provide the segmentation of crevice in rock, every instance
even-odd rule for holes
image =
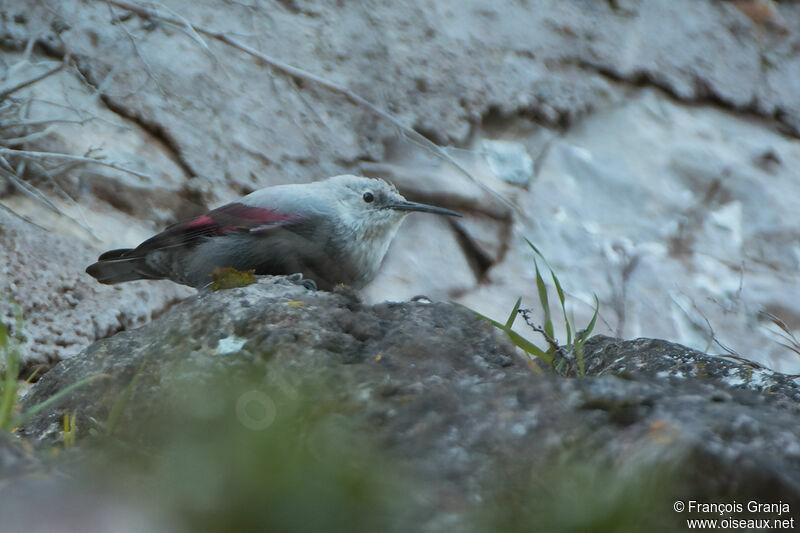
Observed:
[[[418,124],[413,126],[414,131],[415,131],[438,146],[442,146],[446,144],[446,142],[443,134],[438,131],[431,129],[425,127]]]
[[[100,98],[109,110],[122,117],[135,123],[150,134],[164,147],[165,151],[182,170],[186,178],[191,179],[197,175],[182,155],[180,146],[164,128],[161,124],[145,119],[130,109],[116,102],[106,95],[101,94]],[[56,31],[45,35],[35,41],[35,50],[46,56],[63,61],[67,54],[66,48],[61,41]],[[79,55],[72,55],[72,62],[81,75],[82,79],[94,90],[98,90],[98,84],[92,75],[87,58]],[[0,47],[14,51],[24,50],[24,41],[17,39],[12,39],[6,35],[0,35]]]
[[[165,149],[165,150],[182,170],[187,180],[196,177],[197,173],[193,170],[182,154],[181,148],[175,140],[166,130],[162,125],[156,122],[148,120],[132,110],[116,102],[106,95],[101,95],[101,99],[108,109],[116,114],[133,122],[152,135]]]
[[[182,155],[180,146],[161,124],[146,119],[131,109],[115,101],[110,96],[100,93],[100,99],[110,111],[129,121],[133,122],[151,135],[164,148],[164,152],[180,167],[187,179],[198,176]],[[81,79],[93,90],[97,91],[100,87],[92,73],[91,66],[86,57],[74,56],[73,63],[80,74]],[[58,55],[57,51],[44,49],[48,54],[63,60],[65,53]]]
[[[457,222],[453,221],[449,221],[450,225],[453,230],[457,241],[465,256],[467,262],[479,283],[484,280],[488,271],[494,263],[492,259],[469,234],[469,232]]]
[[[516,118],[561,133],[565,132],[589,110],[551,109],[549,113],[542,108],[547,102],[539,102],[539,103],[509,108],[502,108],[495,104],[488,105],[480,114],[480,119],[477,123],[482,129],[494,127],[498,128],[500,124],[506,124]]]
[[[513,233],[513,213],[503,222],[501,234],[499,235],[500,245],[495,263],[499,264],[503,262],[508,252],[511,248]]]
[[[759,110],[755,97],[747,106],[737,105],[715,91],[711,85],[704,78],[697,76],[693,81],[695,86],[693,97],[687,97],[678,93],[673,86],[666,81],[659,78],[657,74],[647,70],[638,70],[630,74],[623,74],[612,67],[596,63],[579,58],[568,61],[581,68],[595,73],[607,79],[639,88],[648,87],[654,88],[663,92],[682,103],[714,106],[736,114],[774,122],[777,130],[786,135],[796,139],[800,139],[800,125],[792,123],[785,109],[778,107],[771,113]]]
[[[187,295],[185,296],[178,296],[171,298],[164,302],[163,306],[152,309],[149,320],[147,320],[147,323],[154,321],[179,304],[187,300],[191,295]],[[132,328],[123,328],[123,330],[130,329]]]

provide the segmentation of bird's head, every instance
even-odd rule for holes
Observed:
[[[331,192],[336,206],[336,211],[341,222],[352,232],[363,238],[375,238],[392,237],[405,217],[413,211],[461,217],[460,213],[439,207],[408,201],[400,194],[394,186],[379,178],[369,178],[350,175],[342,175],[330,178],[324,182]]]

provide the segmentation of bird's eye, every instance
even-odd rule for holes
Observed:
[[[363,194],[363,200],[368,203],[372,202],[374,199],[374,194],[368,191]]]

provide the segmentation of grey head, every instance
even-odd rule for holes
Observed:
[[[323,201],[332,209],[341,224],[362,236],[376,234],[399,225],[408,214],[415,211],[460,217],[459,213],[440,207],[408,201],[399,193],[395,186],[379,178],[369,178],[350,175],[339,175],[313,184],[321,189]]]
[[[348,282],[356,287],[362,286],[374,277],[389,246],[405,217],[412,212],[419,212],[460,217],[460,213],[435,206],[407,201],[394,186],[379,178],[368,178],[351,175],[340,175],[310,185],[314,190],[312,202],[319,202],[318,212],[330,220],[330,233],[334,238],[339,258],[353,276]]]

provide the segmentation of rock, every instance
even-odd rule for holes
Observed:
[[[237,32],[246,28],[261,41],[241,39],[267,54],[315,73],[330,76],[438,140],[458,142],[467,137],[473,117],[484,115],[489,107],[511,114],[521,112],[551,124],[572,123],[605,102],[609,77],[632,83],[642,81],[660,87],[682,99],[699,100],[712,97],[736,109],[752,108],[764,117],[776,115],[797,132],[798,116],[793,84],[800,62],[791,54],[792,36],[768,35],[774,50],[765,76],[756,25],[730,3],[688,0],[623,8],[608,4],[586,8],[582,3],[551,0],[543,4],[503,6],[502,14],[488,15],[481,2],[444,2],[432,10],[422,5],[379,5],[368,16],[357,7],[316,4],[312,19],[284,7],[266,13],[259,6],[230,5],[223,25],[215,9],[177,1],[169,9],[216,30]],[[202,38],[208,48],[170,26],[127,15],[125,10],[75,2],[52,2],[33,5],[26,24],[6,22],[4,32],[23,45],[25,36],[48,32],[55,19],[65,21],[68,28],[56,36],[62,47],[80,55],[85,77],[103,89],[115,111],[159,129],[191,172],[219,184],[250,188],[286,181],[308,181],[313,176],[335,173],[331,161],[341,161],[339,170],[365,155],[380,159],[380,144],[392,130],[329,94],[312,91],[302,96],[291,82],[209,38]],[[785,27],[792,28],[800,15],[795,5],[784,3],[776,6]],[[226,97],[234,85],[239,98]],[[708,54],[726,60],[707,62]]]
[[[0,432],[0,490],[6,485],[13,483],[18,478],[33,473],[42,467],[38,458],[36,458],[30,449],[26,450],[21,443],[13,436],[4,432]]]
[[[95,237],[74,223],[45,211],[41,202],[21,201],[14,197],[2,199],[5,204],[35,220],[50,216],[55,220],[39,222],[57,233],[79,239],[92,246],[110,243],[131,243],[127,234],[132,220],[142,220],[141,225],[172,222],[173,212],[182,209],[186,201],[182,193],[187,177],[164,145],[142,126],[120,117],[99,100],[95,91],[68,69],[56,73],[15,94],[27,107],[24,116],[2,115],[0,120],[5,130],[4,137],[24,137],[33,131],[13,124],[41,122],[45,135],[33,135],[33,141],[22,148],[81,156],[90,155],[140,173],[135,175],[94,164],[71,164],[76,170],[70,172],[63,167],[48,178],[36,164],[54,164],[52,160],[28,161],[29,183],[46,191],[48,197],[64,211],[92,228]],[[23,53],[8,52],[3,54],[9,64],[17,65],[9,82],[13,85],[30,79],[42,69],[26,61]],[[52,190],[52,181],[56,181],[60,189]]]
[[[599,330],[626,338],[641,336],[672,339],[700,350],[725,353],[713,340],[772,367],[795,373],[799,363],[795,354],[775,342],[774,327],[761,311],[769,311],[790,324],[797,324],[795,304],[799,297],[797,280],[800,216],[790,204],[800,193],[790,162],[800,160],[799,144],[770,129],[705,105],[688,109],[654,91],[641,91],[613,109],[596,113],[554,141],[541,162],[539,173],[525,197],[520,199],[521,209],[527,216],[517,218],[505,257],[486,272],[489,283],[459,296],[458,301],[485,311],[496,319],[504,319],[518,296],[523,296],[523,306],[537,307],[531,251],[521,237],[531,240],[551,263],[569,297],[568,304],[581,325],[590,318],[593,292],[601,299]]]
[[[337,425],[354,423],[363,439],[372,439],[415,480],[413,506],[425,519],[419,528],[435,531],[444,522],[464,525],[475,502],[491,500],[495,483],[508,484],[512,478],[498,478],[507,459],[515,472],[540,471],[574,454],[587,454],[622,471],[643,473],[656,464],[678,476],[678,486],[659,505],[670,503],[679,495],[709,502],[717,498],[800,503],[800,388],[791,380],[771,371],[755,370],[672,343],[650,339],[626,341],[597,336],[585,344],[587,377],[570,379],[546,373],[537,375],[493,329],[463,309],[446,304],[394,303],[367,306],[342,293],[310,292],[281,278],[268,278],[248,287],[197,295],[172,308],[155,322],[96,343],[79,356],[65,361],[43,376],[25,400],[25,406],[34,405],[81,378],[106,374],[26,424],[19,433],[36,444],[59,442],[58,422],[61,412],[77,410],[80,428],[105,420],[125,387],[137,376],[121,426],[139,436],[138,424],[158,418],[168,404],[154,398],[191,387],[195,416],[204,419],[224,406],[203,391],[235,376],[248,376],[261,384],[241,394],[265,407],[278,404],[277,398],[307,390],[310,384],[326,384],[307,400],[313,405],[342,405]],[[269,408],[260,418],[237,417],[251,429],[272,412]]]
[[[522,144],[516,142],[484,140],[481,145],[487,162],[493,173],[499,178],[509,183],[522,186],[527,185],[533,176],[533,161]]]
[[[70,381],[78,374],[90,375],[111,374],[109,378],[101,380],[76,392],[71,401],[82,403],[81,414],[101,420],[108,404],[87,405],[89,398],[112,397],[128,383],[142,360],[147,359],[141,378],[144,390],[164,378],[169,380],[185,378],[165,370],[162,365],[179,367],[189,360],[202,363],[195,378],[216,368],[254,364],[269,345],[273,361],[283,361],[291,367],[304,362],[310,364],[302,373],[310,380],[328,375],[332,363],[338,362],[369,375],[385,375],[388,369],[412,373],[404,387],[423,376],[417,374],[423,367],[431,379],[450,366],[449,357],[457,357],[469,379],[460,384],[468,394],[472,378],[490,378],[500,368],[511,364],[511,348],[498,343],[487,328],[474,328],[482,323],[469,312],[444,304],[408,303],[403,304],[389,303],[368,307],[337,293],[311,292],[279,277],[268,277],[249,287],[216,292],[204,292],[185,300],[145,329],[127,332],[94,344],[85,356],[56,367],[40,380],[26,398],[26,405],[34,405],[61,388],[64,380]],[[45,437],[44,430],[57,420],[42,416],[25,433]],[[149,356],[157,344],[171,345],[171,349],[156,361]],[[426,355],[434,345],[442,357],[430,358]],[[473,354],[462,354],[463,345],[473,346]],[[240,346],[242,350],[232,353],[229,346]],[[528,374],[527,368],[518,368],[517,373]],[[207,324],[202,330],[196,328],[200,324]],[[121,361],[122,350],[128,355]]]
[[[494,219],[487,216],[469,214],[451,223],[459,243],[479,283],[485,280],[487,270],[492,266],[501,262],[507,250],[507,246],[511,230],[511,221]],[[464,291],[450,295],[457,296]]]
[[[23,366],[48,365],[74,355],[93,342],[129,327],[143,324],[181,298],[192,292],[188,289],[166,282],[107,286],[98,284],[83,271],[95,259],[96,253],[81,241],[47,232],[23,222],[4,211],[0,211],[0,245],[3,261],[0,265],[0,290],[9,299],[0,303],[1,318],[13,331],[16,327],[15,302],[23,314],[23,330],[26,340],[22,355]]]

